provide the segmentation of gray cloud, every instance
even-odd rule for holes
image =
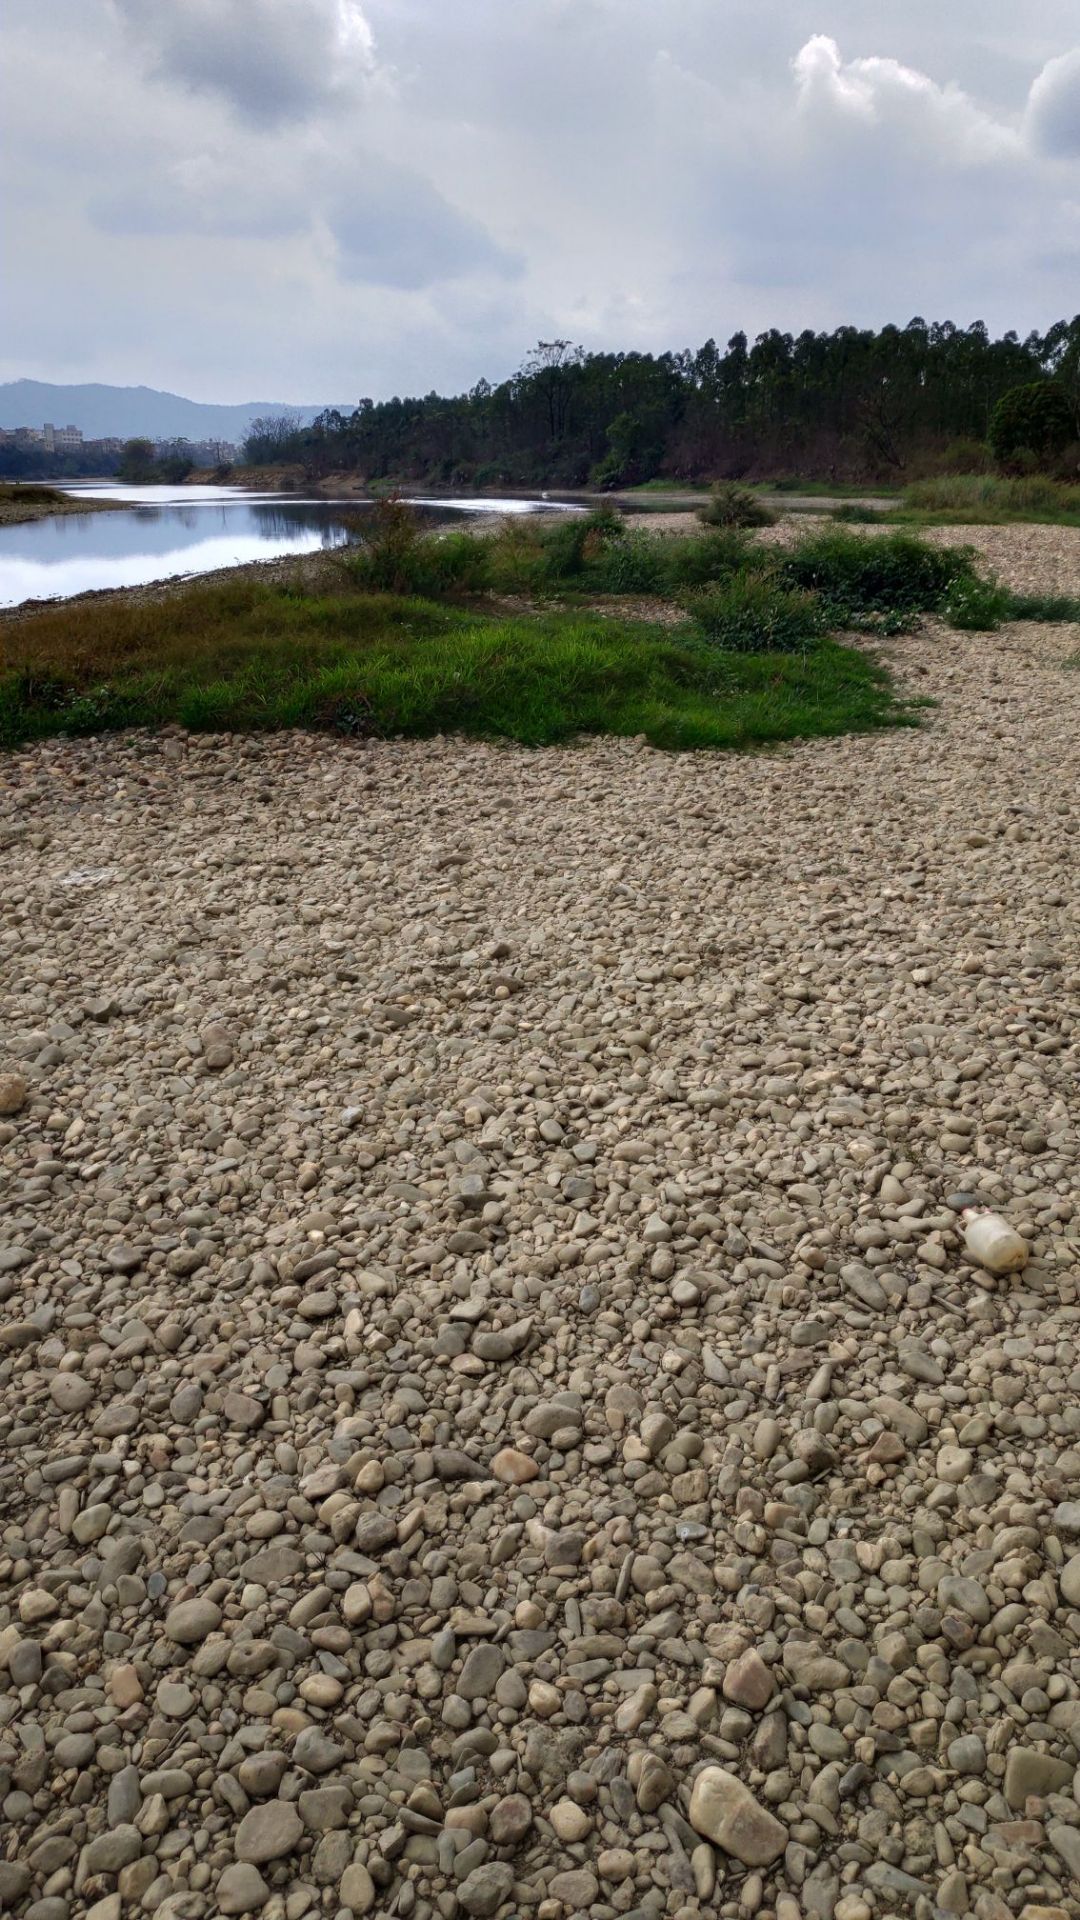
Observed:
[[[521,272],[522,261],[495,243],[480,223],[457,212],[429,182],[410,169],[373,160],[359,166],[348,190],[336,195],[328,211],[328,223],[337,246],[340,272],[348,279],[413,291],[486,271],[510,278]]]
[[[259,126],[302,120],[348,96],[374,71],[374,42],[360,0],[113,0],[118,11],[159,78],[222,97],[243,116]]]
[[[1,375],[141,381],[214,399],[257,389],[286,398],[463,387],[510,372],[537,337],[571,336],[588,346],[660,349],[745,330],[904,321],[914,313],[1027,329],[1073,310],[1080,235],[1080,62],[1072,0],[1041,0],[1034,26],[1007,0],[983,0],[977,33],[938,0],[915,0],[871,20],[864,0],[817,0],[815,15],[769,0],[459,0],[48,0],[6,0],[0,131],[19,167],[20,193],[7,215],[8,298]]]

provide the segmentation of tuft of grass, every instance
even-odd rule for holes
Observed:
[[[826,630],[820,601],[814,594],[777,585],[771,578],[737,575],[725,584],[687,596],[682,603],[710,645],[728,652],[790,655],[818,645]]]
[[[1061,595],[1009,593],[1007,597],[1007,610],[1004,617],[1011,620],[1047,623],[1080,623],[1080,598]]]
[[[880,524],[884,517],[881,511],[862,502],[852,501],[831,509],[829,517],[835,522],[842,524]]]

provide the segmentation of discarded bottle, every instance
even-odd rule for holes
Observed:
[[[1002,1216],[986,1208],[970,1206],[963,1209],[961,1216],[965,1224],[964,1243],[969,1254],[991,1273],[1001,1275],[1019,1271],[1026,1265],[1030,1254],[1027,1244]]]

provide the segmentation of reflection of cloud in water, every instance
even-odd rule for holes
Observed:
[[[147,490],[129,510],[57,517],[0,528],[0,605],[15,605],[27,599],[66,597],[86,591],[142,585],[175,576],[191,576],[255,561],[332,549],[360,537],[372,503],[361,500],[327,502],[261,498],[197,489],[195,498],[162,498],[168,489]],[[463,512],[529,512],[540,503],[472,498],[412,501],[429,523],[451,523]],[[134,495],[136,489],[85,488],[99,498]]]
[[[15,605],[29,599],[61,598],[88,591],[135,586],[179,576],[194,576],[251,562],[316,551],[344,543],[347,537],[344,529],[329,527],[294,530],[279,536],[230,533],[167,549],[92,557],[85,555],[42,562],[30,559],[0,557],[0,604]]]

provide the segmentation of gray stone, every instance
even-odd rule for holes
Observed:
[[[505,1656],[501,1646],[493,1643],[481,1643],[473,1648],[467,1656],[455,1690],[463,1699],[470,1701],[489,1698],[505,1668]]]
[[[458,1903],[465,1913],[479,1920],[495,1914],[500,1906],[508,1899],[514,1884],[513,1870],[503,1862],[486,1862],[473,1870],[457,1888]]]
[[[257,1912],[269,1898],[270,1889],[255,1865],[237,1861],[227,1866],[220,1875],[215,1890],[216,1906],[222,1914],[229,1915]]]
[[[264,1802],[252,1808],[245,1814],[236,1831],[234,1845],[237,1862],[258,1865],[282,1857],[296,1848],[305,1830],[298,1809],[293,1803],[276,1799]]]
[[[1028,1748],[1014,1745],[1008,1752],[1004,1782],[1004,1793],[1009,1806],[1021,1811],[1030,1795],[1043,1798],[1052,1793],[1062,1792],[1071,1785],[1075,1769],[1072,1764]]]
[[[203,1596],[175,1604],[170,1610],[165,1620],[165,1633],[169,1639],[181,1646],[193,1646],[199,1644],[220,1625],[223,1617],[221,1607]]]

